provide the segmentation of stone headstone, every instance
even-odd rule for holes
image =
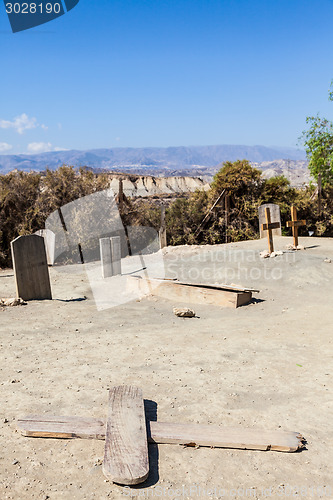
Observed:
[[[114,236],[116,237],[102,238],[99,240],[100,244],[100,254],[102,270],[102,274],[103,278],[107,278],[112,276],[121,275],[121,240],[120,236]]]
[[[113,271],[113,275],[120,275],[121,273],[121,241],[120,236],[110,237],[111,244],[112,266]]]
[[[266,206],[270,209],[271,221],[272,223],[276,222],[280,222],[280,227],[272,230],[273,237],[274,236],[280,236],[282,235],[281,228],[281,222],[280,209],[278,205],[274,204],[265,204],[261,206],[260,206],[258,210],[259,212],[259,220],[260,238],[266,238],[267,236],[267,230],[263,230],[261,225],[266,223],[265,210]]]
[[[43,237],[36,235],[29,235],[27,236],[20,236],[11,242],[11,248],[16,284],[17,297],[27,301],[32,300],[52,299],[51,289],[44,239]]]
[[[35,234],[43,237],[45,245],[47,258],[47,263],[52,266],[54,264],[55,252],[55,236],[54,232],[48,229],[41,229],[43,230],[38,230]]]
[[[111,245],[110,237],[106,238],[102,238],[99,240],[100,244],[100,255],[101,259],[102,275],[103,278],[107,278],[113,276],[112,264]]]

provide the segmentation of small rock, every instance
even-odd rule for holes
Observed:
[[[173,308],[173,312],[176,316],[181,317],[195,317],[196,315],[195,311],[191,309],[187,308]]]
[[[323,262],[327,263],[331,263],[332,262],[331,259],[327,258],[323,260],[325,261]]]
[[[260,253],[260,258],[266,258],[270,257],[270,253],[267,251],[263,251],[261,252]]]
[[[7,306],[11,307],[20,305],[24,305],[28,304],[21,299],[21,298],[10,298],[6,299],[0,299],[0,306]]]
[[[14,460],[12,463],[12,465],[18,465],[19,463],[19,461],[18,460]]]
[[[9,420],[6,418],[4,418],[3,421],[5,423],[9,423]]]

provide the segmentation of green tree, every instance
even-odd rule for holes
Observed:
[[[333,184],[333,123],[330,121],[317,115],[318,116],[308,116],[306,119],[306,123],[311,124],[308,130],[303,131],[301,138],[300,138],[304,145],[309,162],[309,168],[312,175],[317,181],[318,175],[321,174],[323,186],[330,184]],[[333,80],[332,80],[329,92],[329,100],[333,101]]]

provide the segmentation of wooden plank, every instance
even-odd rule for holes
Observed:
[[[130,386],[119,386],[111,389],[109,393],[109,410],[106,431],[105,453],[103,464],[103,471],[106,477],[116,483],[127,485],[133,485],[141,483],[148,477],[149,471],[149,467],[147,437],[144,406],[143,398],[141,389]]]
[[[255,450],[293,452],[303,446],[301,442],[302,438],[298,433],[292,432],[270,431],[232,427],[222,427],[211,425],[185,424],[179,424],[155,422],[150,422],[150,433],[149,437],[151,442],[160,443],[192,445],[227,448],[233,448]]]
[[[220,290],[224,290],[238,292],[254,292],[258,293],[261,291],[257,289],[247,288],[242,287],[233,285],[215,284],[194,283],[182,282],[177,280],[173,280],[173,283],[178,284],[195,287],[200,287],[209,289]]]
[[[212,285],[204,286],[197,284],[188,284],[167,280],[161,280],[140,278],[133,276],[128,276],[127,281],[128,289],[138,291],[144,294],[150,294],[180,302],[189,302],[193,304],[204,304],[225,307],[231,307],[235,308],[239,306],[240,302],[238,296],[242,295],[243,304],[250,302],[253,293],[249,291],[245,292],[230,288]]]
[[[299,227],[295,226],[295,221],[297,221],[297,211],[295,206],[292,206],[291,209],[292,222],[294,222],[292,229],[293,235],[293,240],[295,248],[297,248],[298,244],[298,228]]]
[[[271,230],[280,228],[280,223],[278,222],[273,222],[275,223],[266,224],[268,223],[263,223],[262,226],[262,230],[265,231],[269,229],[271,229]]]
[[[297,221],[287,221],[286,223],[287,227],[291,228],[294,227],[300,227],[306,225],[306,220],[299,220]]]
[[[11,249],[16,285],[17,298],[21,298],[26,301],[33,300],[37,300],[52,299],[51,288],[45,247],[44,238],[34,234],[35,235],[20,236],[11,242]]]
[[[272,253],[274,252],[273,235],[272,231],[270,227],[271,221],[270,210],[267,206],[265,209],[266,224],[268,229],[267,230],[268,243],[269,247],[269,252]]]
[[[223,427],[212,425],[167,423],[151,421],[147,423],[148,435],[148,441],[157,444],[169,444],[196,445],[204,447],[232,448],[270,451],[294,452],[304,447],[304,438],[296,432],[257,430],[237,427]],[[18,428],[24,436],[32,437],[67,438],[105,439],[105,425],[102,420],[91,418],[67,417],[51,417],[44,415],[42,416],[28,416],[18,420]]]
[[[45,415],[41,416],[31,415],[18,420],[18,428],[24,436],[31,437],[58,438],[69,439],[73,438],[94,439],[105,439],[106,429],[105,422],[94,418],[51,416]]]

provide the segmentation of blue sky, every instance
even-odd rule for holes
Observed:
[[[333,119],[333,103],[328,101],[328,91],[333,75],[333,0],[142,0],[80,0],[79,4],[65,15],[40,27],[13,34],[2,2],[0,4],[0,154],[32,153],[46,150],[154,146],[230,144],[296,146],[298,138],[305,126],[305,116],[318,113]]]

